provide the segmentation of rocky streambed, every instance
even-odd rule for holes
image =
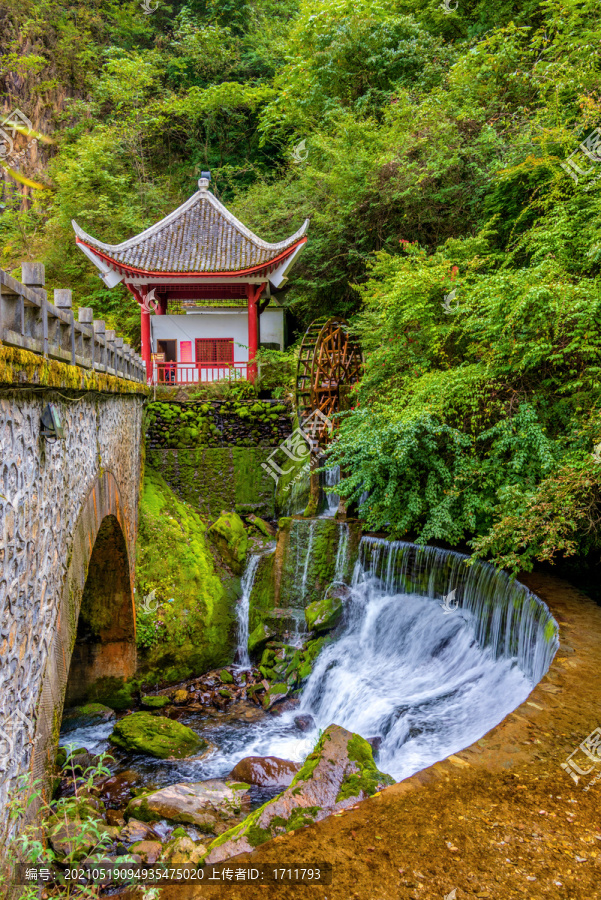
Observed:
[[[57,764],[52,815],[46,824],[49,841],[57,857],[64,863],[104,860],[200,866],[220,862],[279,835],[304,827],[377,792],[394,779],[378,770],[368,741],[334,724],[325,730],[313,748],[313,738],[305,736],[309,717],[296,715],[296,701],[290,698],[270,707],[268,685],[259,670],[242,671],[229,667],[168,691],[142,696],[139,708],[120,716],[97,703],[66,711]],[[278,746],[290,749],[297,760],[245,751]]]

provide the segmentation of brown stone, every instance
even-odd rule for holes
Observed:
[[[188,702],[189,698],[190,699],[188,691],[184,689],[180,689],[175,691],[172,698],[174,703],[180,705]]]
[[[141,858],[143,862],[151,865],[157,862],[160,856],[162,849],[162,845],[160,841],[153,841],[143,840],[132,845],[131,852],[138,854]]]
[[[107,809],[106,814],[106,821],[109,826],[124,827],[126,823],[123,813],[123,810],[119,809],[120,810]]]
[[[230,777],[235,780],[260,786],[288,786],[300,768],[300,764],[275,757],[248,757],[240,761],[231,772]]]
[[[120,837],[123,842],[127,844],[135,843],[140,841],[155,840],[159,837],[151,826],[134,818],[130,818],[126,826],[121,830]]]
[[[131,770],[127,770],[105,780],[100,786],[100,797],[109,808],[117,809],[126,806],[132,796],[132,790],[141,780],[138,774]]]
[[[175,784],[131,801],[126,814],[135,816],[137,810],[142,808],[144,817],[153,820],[165,819],[186,824],[192,824],[205,831],[217,833],[214,826],[217,821],[228,821],[239,815],[244,807],[248,805],[248,785],[231,786],[217,779],[212,779],[203,782]]]

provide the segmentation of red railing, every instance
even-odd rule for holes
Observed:
[[[248,373],[248,363],[187,363],[153,362],[153,384],[185,385],[203,382],[213,382],[223,380],[229,381],[247,379]]]

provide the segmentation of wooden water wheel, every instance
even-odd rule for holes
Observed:
[[[352,384],[358,383],[362,369],[362,357],[360,345],[348,335],[348,323],[340,316],[314,321],[307,330],[302,342],[298,360],[296,382],[296,401],[300,426],[310,421],[312,435],[323,447],[330,441],[332,430],[331,423],[337,428],[338,420],[331,418],[345,407],[344,396]],[[314,414],[317,409],[322,415]]]

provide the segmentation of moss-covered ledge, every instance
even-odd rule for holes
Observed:
[[[43,357],[29,351],[0,344],[0,384],[17,386],[32,385],[75,390],[95,391],[119,394],[132,393],[148,396],[151,389],[144,384],[77,366],[73,366],[59,361]]]

